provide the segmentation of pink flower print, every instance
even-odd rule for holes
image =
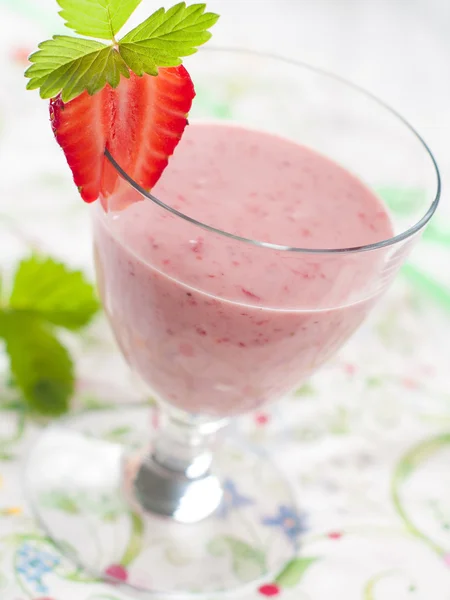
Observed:
[[[277,584],[271,583],[270,584],[266,584],[261,586],[258,590],[258,592],[262,595],[266,597],[273,597],[278,595],[282,592],[280,588]]]
[[[120,582],[126,582],[128,578],[128,574],[127,570],[123,565],[117,564],[113,564],[108,567],[105,571],[105,575]]]

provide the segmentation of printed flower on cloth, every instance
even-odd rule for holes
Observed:
[[[240,493],[234,481],[228,479],[224,481],[223,488],[223,500],[218,514],[222,518],[226,518],[233,509],[237,509],[253,505],[254,504],[254,500]]]
[[[268,526],[281,528],[295,546],[297,544],[299,535],[303,533],[308,529],[306,521],[306,516],[297,512],[294,508],[283,505],[279,507],[278,513],[274,516],[267,516],[262,519],[262,523]]]
[[[17,557],[16,570],[29,584],[33,585],[37,593],[46,593],[49,591],[43,580],[44,576],[53,571],[60,563],[60,558],[54,554],[40,549],[28,543],[24,543],[17,551]]]

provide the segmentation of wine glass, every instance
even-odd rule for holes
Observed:
[[[302,524],[289,483],[261,449],[249,447],[243,435],[227,426],[231,419],[289,394],[331,357],[358,327],[395,276],[439,204],[440,180],[437,164],[425,142],[401,116],[363,90],[335,76],[301,63],[249,51],[211,48],[200,52],[187,64],[198,92],[190,118],[191,124],[212,119],[291,140],[335,161],[380,196],[384,187],[398,188],[396,201],[402,204],[402,188],[419,187],[425,192],[416,205],[393,213],[381,197],[378,214],[388,233],[374,240],[347,248],[338,244],[336,231],[349,224],[336,218],[321,247],[293,247],[291,241],[271,237],[270,222],[264,239],[253,239],[252,230],[261,217],[261,203],[255,205],[253,217],[233,230],[222,227],[212,208],[209,222],[202,222],[182,208],[187,192],[180,183],[178,203],[166,203],[165,174],[152,195],[141,188],[107,151],[108,160],[121,176],[120,190],[110,199],[108,212],[98,202],[92,212],[97,281],[104,308],[124,358],[155,395],[160,409],[158,426],[150,422],[148,405],[129,405],[110,412],[85,413],[57,422],[44,433],[29,458],[26,475],[27,488],[37,518],[62,551],[95,576],[120,581],[137,594],[198,595],[229,591],[271,576],[299,551]],[[210,150],[200,147],[200,159],[192,158],[192,169],[199,169],[198,185],[221,186],[220,175],[205,166]],[[275,285],[281,271],[292,273],[284,292]],[[291,181],[281,173],[278,182],[280,211],[284,189]],[[104,431],[127,431],[119,443]],[[179,168],[176,153],[167,171]],[[353,183],[364,194],[362,184],[353,179]],[[139,201],[120,211],[129,201]]]

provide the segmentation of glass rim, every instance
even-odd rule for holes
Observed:
[[[436,177],[436,194],[424,215],[413,225],[404,231],[387,239],[374,243],[352,247],[340,248],[305,248],[271,243],[243,237],[199,221],[168,205],[146,190],[135,181],[117,162],[106,147],[104,155],[120,175],[133,189],[152,202],[170,213],[206,231],[220,235],[227,238],[254,246],[279,251],[303,254],[350,254],[380,249],[395,245],[410,238],[422,230],[428,223],[437,209],[441,195],[441,176],[437,162],[431,150],[422,137],[412,125],[394,109],[376,96],[362,87],[340,76],[326,70],[301,61],[287,58],[268,52],[262,52],[249,49],[213,46],[199,50],[203,52],[223,52],[243,54],[279,61],[304,69],[338,82],[370,99],[399,120],[409,130],[422,146],[431,161]]]

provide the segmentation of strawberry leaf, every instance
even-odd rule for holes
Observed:
[[[118,32],[128,20],[131,15],[141,2],[141,0],[57,0],[59,5],[62,9],[59,13],[62,18],[66,21],[65,25],[79,34],[92,37],[109,40],[113,40],[115,36]]]
[[[180,66],[183,57],[194,54],[198,48],[211,38],[210,28],[217,22],[219,16],[213,13],[205,13],[206,4],[187,5],[183,1],[168,10],[161,8],[117,42],[114,36],[142,0],[57,0],[62,9],[60,13],[66,21],[66,25],[81,34],[110,40],[114,43],[109,46],[98,41],[68,36],[55,36],[39,45],[39,50],[28,58],[32,64],[24,75],[31,80],[26,84],[29,90],[40,89],[40,94],[43,99],[53,98],[61,93],[62,100],[66,103],[87,91],[91,96],[100,91],[108,84],[115,88],[119,85],[121,76],[130,78],[130,70],[139,76],[145,74],[158,75],[158,67]]]
[[[21,391],[30,409],[43,415],[58,415],[67,411],[70,398],[74,390],[74,381],[73,364],[69,354],[53,334],[49,331],[41,320],[32,315],[25,313],[9,312],[4,315],[4,327],[2,331],[10,361],[10,368],[16,384]]]
[[[211,33],[207,30],[216,23],[219,16],[213,13],[205,13],[206,4],[195,4],[187,7],[184,1],[167,10],[163,8],[159,9],[145,21],[122,38],[119,43],[119,52],[130,69],[139,76],[145,73],[152,75],[157,75],[157,67],[178,66],[182,61],[182,57],[192,55],[197,51],[197,47],[204,44],[211,38]]]
[[[122,58],[114,47],[105,45],[100,42],[67,36],[54,36],[51,40],[45,41],[39,45],[40,50],[31,55],[29,59],[33,64],[24,75],[30,79],[26,89],[40,89],[41,98],[51,98],[62,92],[62,101],[67,102],[76,97],[86,90],[91,96],[100,91],[108,83],[114,88],[119,85],[121,74],[129,79],[129,71]]]
[[[96,298],[93,287],[84,277],[80,271],[71,271],[64,265],[49,258],[33,256],[22,261],[17,270],[8,307],[16,312],[22,312],[36,316],[54,325],[63,327],[72,330],[76,330],[88,324],[99,308],[99,304]]]

